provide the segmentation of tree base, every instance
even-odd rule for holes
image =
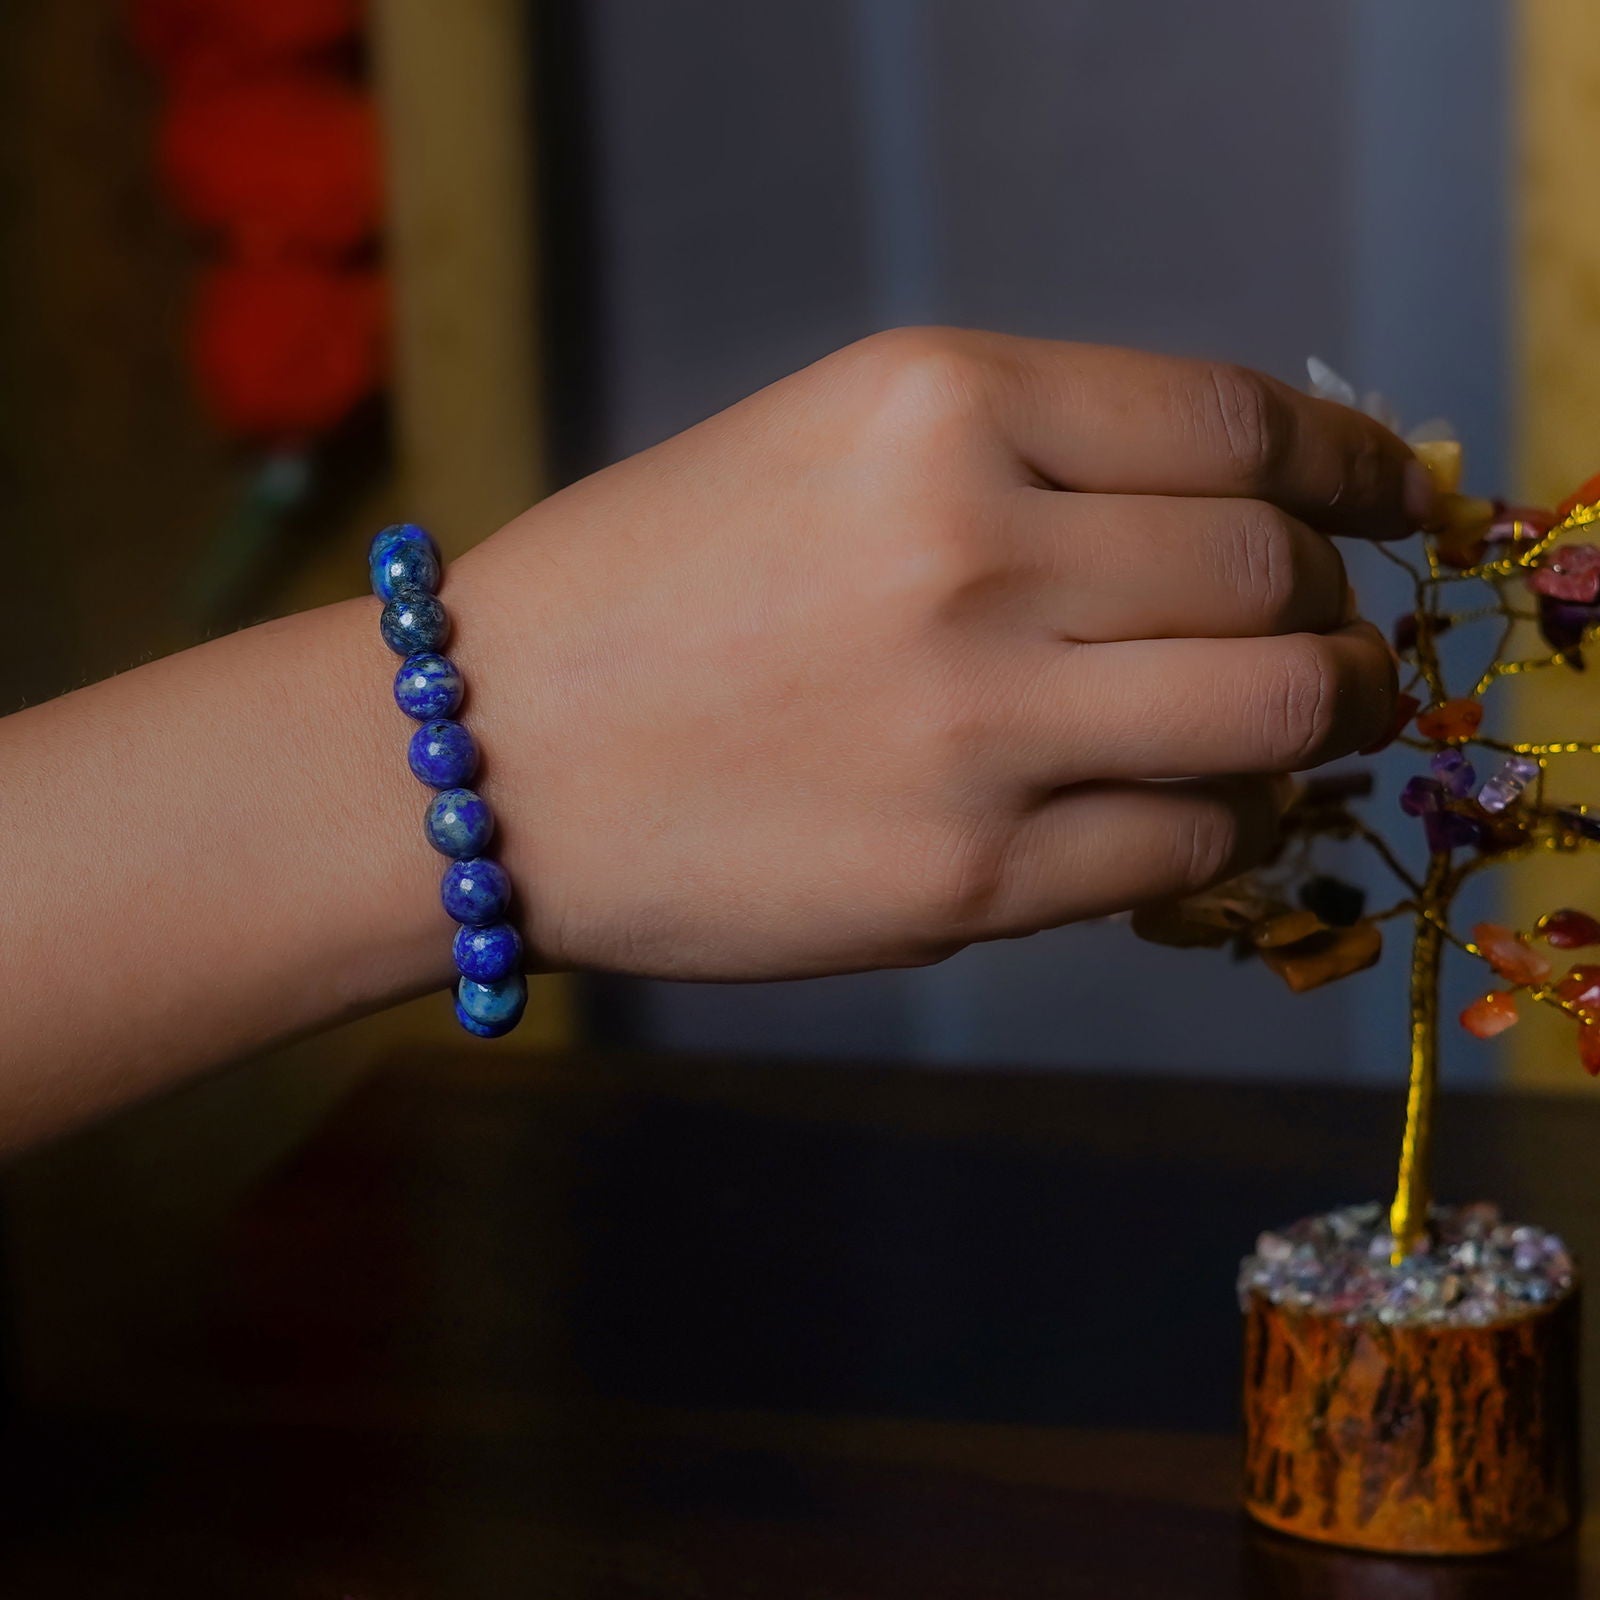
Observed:
[[[1317,1542],[1395,1554],[1462,1555],[1501,1551],[1555,1537],[1575,1519],[1579,1485],[1579,1296],[1569,1268],[1565,1286],[1546,1303],[1520,1303],[1492,1320],[1461,1325],[1436,1308],[1426,1320],[1399,1320],[1366,1307],[1324,1309],[1312,1294],[1279,1298],[1251,1284],[1248,1261],[1242,1297],[1244,1313],[1244,1505],[1249,1515],[1270,1528]]]

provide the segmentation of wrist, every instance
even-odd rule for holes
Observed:
[[[459,716],[472,732],[480,752],[481,768],[470,786],[484,797],[495,818],[495,833],[486,852],[501,862],[512,882],[513,900],[509,918],[522,934],[525,966],[529,972],[556,970],[565,964],[557,947],[552,902],[561,847],[553,823],[574,753],[571,739],[563,734],[563,682],[574,664],[564,658],[562,639],[571,637],[575,601],[558,593],[560,573],[540,559],[531,541],[508,529],[477,546],[447,568],[441,595],[451,618],[452,634],[444,650],[460,671],[468,689]]]
[[[439,881],[446,862],[427,842],[421,823],[429,795],[407,767],[407,742],[415,727],[395,705],[391,685],[400,660],[380,640],[376,600],[347,601],[285,622],[287,628],[303,622],[316,635],[306,641],[306,652],[325,665],[320,691],[330,782],[325,848],[335,860],[322,909],[331,943],[338,951],[339,971],[327,973],[323,1003],[341,1014],[360,1014],[449,985],[454,975],[449,949],[452,926],[439,901]],[[346,800],[342,806],[331,791],[336,785]]]

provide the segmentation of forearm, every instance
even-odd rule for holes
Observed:
[[[932,961],[968,945],[1194,892],[1275,849],[1281,774],[1366,748],[1392,727],[1395,661],[1374,629],[1350,620],[1348,585],[1329,534],[1397,536],[1432,514],[1428,477],[1402,442],[1360,415],[1240,371],[1123,352],[913,329],[863,342],[546,501],[454,565],[442,590],[498,832],[493,846],[516,888],[522,937],[541,965],[707,980],[785,979]],[[248,631],[0,722],[1,1140],[12,1146],[254,1048],[451,982],[450,927],[436,896],[442,862],[426,845],[374,601],[364,600]]]
[[[449,928],[434,893],[441,863],[421,836],[422,791],[405,767],[406,724],[387,694],[394,662],[377,637],[375,603],[355,601],[261,625],[0,720],[0,928],[4,941],[0,1039],[0,1144],[13,1149],[84,1117],[266,1044],[388,1004],[450,981]]]

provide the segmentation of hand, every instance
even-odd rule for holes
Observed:
[[[459,564],[446,589],[488,765],[484,786],[502,819],[502,854],[523,897],[526,930],[542,963],[697,979],[767,979],[933,962],[974,941],[1017,935],[1191,891],[1252,864],[1273,846],[1283,774],[1351,753],[1382,735],[1395,709],[1395,664],[1378,632],[1360,620],[1331,533],[1390,539],[1416,528],[1432,509],[1427,477],[1401,442],[1369,419],[1243,370],[1122,351],[937,330],[901,330],[856,344],[532,509]]]

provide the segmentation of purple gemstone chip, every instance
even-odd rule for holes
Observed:
[[[1440,810],[1443,797],[1443,786],[1435,779],[1415,775],[1407,781],[1400,795],[1399,804],[1404,813],[1411,816],[1425,816]]]
[[[1528,757],[1514,756],[1505,760],[1479,791],[1478,802],[1482,809],[1493,814],[1503,813],[1518,801],[1539,770],[1538,762]]]
[[[1467,798],[1477,786],[1476,771],[1459,748],[1448,748],[1438,752],[1432,757],[1430,765],[1433,774],[1447,795],[1459,799]]]

